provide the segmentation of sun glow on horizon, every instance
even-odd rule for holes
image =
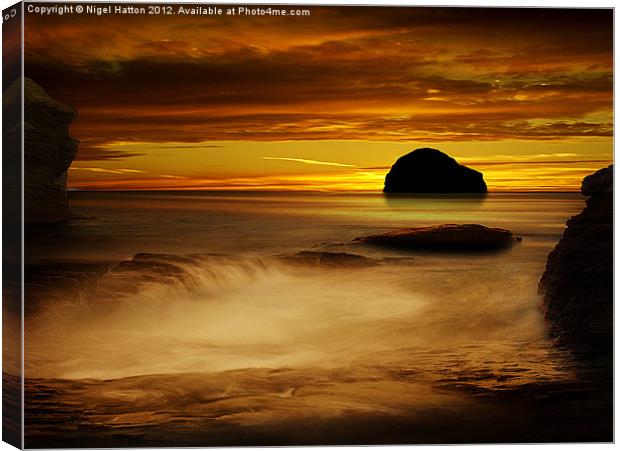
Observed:
[[[135,155],[127,158],[95,161],[75,161],[70,169],[69,188],[83,190],[230,190],[363,192],[381,192],[385,175],[398,157],[416,148],[428,146],[424,143],[405,143],[350,141],[319,141],[257,142],[218,141],[190,145],[176,142],[156,144],[148,143],[126,143],[114,145],[111,150]],[[583,177],[611,163],[610,153],[611,142],[589,140],[576,143],[526,143],[518,142],[450,143],[434,146],[456,158],[458,162],[483,173],[490,192],[519,191],[578,191]]]

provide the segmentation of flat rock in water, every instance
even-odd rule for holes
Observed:
[[[476,224],[445,224],[427,227],[407,228],[385,233],[356,238],[353,242],[394,248],[451,251],[488,251],[497,250],[509,247],[515,243],[521,241],[521,237],[516,237],[510,231],[499,228],[491,228]]]
[[[359,255],[346,253],[321,252],[309,251],[302,251],[293,255],[280,257],[284,262],[292,264],[303,265],[326,267],[359,268],[370,267],[378,265],[379,261]]]

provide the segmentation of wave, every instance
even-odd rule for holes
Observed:
[[[385,264],[406,264],[415,260],[407,257],[394,257],[375,259],[356,254],[336,252],[301,251],[297,253],[267,257],[237,257],[219,254],[196,254],[184,255],[145,253],[137,253],[132,259],[110,264],[58,263],[47,265],[29,265],[26,270],[26,279],[29,313],[42,304],[58,306],[52,301],[56,298],[71,299],[77,304],[91,306],[102,301],[111,306],[116,301],[128,299],[141,292],[158,287],[171,287],[182,292],[185,299],[202,300],[213,298],[237,287],[244,286],[261,277],[273,277],[300,267],[331,269],[363,269]]]
[[[27,316],[27,373],[30,377],[87,378],[116,378],[147,374],[224,371],[245,368],[327,368],[362,361],[379,365],[387,361],[434,374],[448,362],[444,349],[473,364],[471,373],[488,368],[489,355],[499,359],[493,367],[508,368],[516,362],[526,375],[556,374],[555,359],[549,359],[550,345],[545,336],[542,317],[537,309],[535,271],[511,271],[502,260],[457,258],[397,257],[374,258],[346,253],[305,251],[267,257],[208,254],[177,255],[140,253],[125,261],[103,265],[56,265],[46,277],[42,268],[30,274],[28,300],[36,299]],[[501,371],[506,380],[513,380],[511,372]]]

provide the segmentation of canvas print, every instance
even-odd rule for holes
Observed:
[[[600,9],[129,3],[25,3],[4,11],[4,308],[4,439],[31,448],[186,446],[609,442],[613,440],[613,230],[613,9]],[[23,262],[19,245],[22,220],[24,224]]]

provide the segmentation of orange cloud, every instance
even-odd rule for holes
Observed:
[[[218,142],[320,142],[339,141],[425,143],[438,147],[452,143],[521,141],[531,156],[542,143],[610,142],[613,134],[613,13],[612,9],[438,8],[310,7],[310,17],[146,16],[26,16],[25,72],[58,100],[76,106],[80,113],[70,131],[80,142],[77,170],[72,171],[72,184],[77,187],[212,187],[227,183],[233,187],[333,187],[331,178],[315,173],[315,166],[350,169],[390,164],[390,157],[378,162],[371,154],[352,162],[322,153],[262,153],[304,166],[309,179],[270,174],[249,177],[248,166],[233,168],[227,179],[185,174],[159,163],[157,173],[148,170],[139,177],[84,169],[97,167],[118,172],[144,157],[161,158],[148,145],[178,153],[184,168],[191,167],[186,149],[216,147]],[[575,187],[578,174],[540,168],[537,176],[531,164],[511,165],[490,161],[486,168],[493,180],[488,186]],[[374,189],[382,183],[376,170],[344,171],[338,182],[343,186]],[[588,160],[580,151],[564,160],[568,162]],[[518,182],[518,175],[531,178],[532,183]]]
[[[79,159],[94,160],[132,156],[106,151],[106,144],[122,141],[147,142],[202,142],[212,140],[288,140],[343,139],[389,140],[494,140],[511,139],[554,140],[578,137],[607,137],[612,135],[612,10],[412,8],[315,7],[310,17],[286,20],[282,18],[174,17],[117,16],[68,18],[27,15],[26,72],[59,99],[76,106],[81,113],[72,130],[83,141]]]

